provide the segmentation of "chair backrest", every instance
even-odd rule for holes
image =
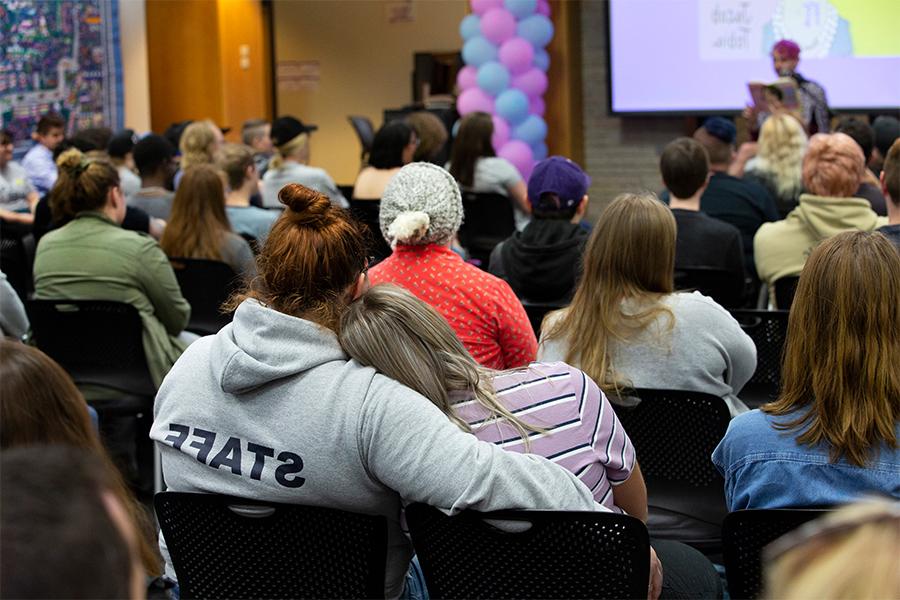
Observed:
[[[173,492],[156,494],[154,501],[157,516],[178,580],[182,598],[368,598],[383,597],[387,547],[387,525],[385,517],[357,514],[328,508],[257,501],[222,495]]]
[[[528,317],[536,337],[540,338],[540,332],[542,323],[545,316],[550,312],[563,308],[567,304],[553,303],[543,303],[531,302],[527,300],[520,299]]]
[[[34,340],[38,348],[59,363],[78,384],[93,384],[139,395],[154,396],[156,391],[148,370],[143,344],[143,324],[137,309],[126,303],[109,301],[61,300],[32,300],[26,304]]]
[[[730,420],[730,413],[724,400],[718,396],[696,392],[665,390],[641,389],[626,394],[641,399],[635,406],[614,405],[617,415],[633,444],[645,478],[673,482],[696,487],[723,486],[724,482],[711,461],[712,452],[724,436]]]
[[[469,252],[472,257],[481,261],[485,269],[490,255],[495,246],[512,235],[515,230],[515,218],[511,199],[504,195],[495,193],[485,193],[463,192],[462,197],[464,216],[463,222],[459,230],[458,235],[460,242]]]
[[[467,511],[451,517],[428,505],[414,504],[406,508],[406,519],[430,596],[437,598],[646,598],[649,569],[649,540],[646,528],[640,520],[623,514],[594,512],[537,511],[502,511],[487,513]],[[511,527],[496,528],[487,519],[512,522]]]
[[[674,284],[676,290],[696,290],[711,298],[724,307],[738,307],[742,305],[744,292],[744,284],[743,277],[725,269],[710,267],[694,267],[686,268],[676,267],[674,274]]]
[[[8,280],[20,298],[24,302],[34,289],[32,272],[33,268],[35,244],[34,236],[30,232],[30,227],[26,227],[0,220],[0,270],[6,275]]]
[[[240,277],[228,264],[219,261],[173,257],[170,261],[184,297],[191,306],[191,317],[186,329],[203,335],[214,334],[233,319],[231,313],[222,313],[220,308],[240,283]]]
[[[775,298],[776,308],[783,310],[789,310],[792,304],[797,288],[799,281],[799,276],[787,276],[778,279],[774,282],[775,292]]]
[[[766,510],[742,510],[729,513],[724,520],[722,529],[723,553],[730,598],[741,599],[753,599],[759,597],[763,587],[761,560],[762,551],[765,546],[807,522],[827,514],[830,510],[820,509],[770,509]]]
[[[391,254],[391,248],[380,231],[380,200],[366,200],[350,199],[350,210],[353,217],[363,224],[369,233],[368,248],[369,253],[379,262]]]
[[[757,355],[757,364],[756,369],[748,384],[763,385],[770,387],[772,392],[777,394],[781,381],[782,356],[787,334],[788,311],[745,310],[730,310],[732,316],[737,320],[741,327],[751,338],[756,345]]]
[[[374,140],[375,132],[373,125],[370,119],[363,116],[348,116],[348,119],[359,139],[362,147],[362,157],[365,158],[371,151]]]

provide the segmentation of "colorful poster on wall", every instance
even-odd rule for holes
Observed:
[[[11,131],[16,141],[16,150],[20,152],[30,146],[30,135],[39,117],[46,112],[55,111],[63,115],[67,122],[67,134],[92,126],[106,126],[116,130],[123,126],[123,98],[118,15],[118,0],[0,0],[0,117],[3,127]]]

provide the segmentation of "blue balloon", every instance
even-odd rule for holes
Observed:
[[[552,22],[545,15],[535,14],[524,19],[518,23],[517,30],[518,36],[527,40],[537,48],[541,48],[547,45],[552,39],[554,30]]]
[[[451,128],[451,134],[453,138],[456,138],[458,134],[459,129],[461,125],[461,119],[457,119],[454,123]]]
[[[481,36],[477,36],[470,39],[463,44],[462,55],[465,63],[468,65],[480,66],[485,63],[491,61],[496,60],[498,53],[498,48],[485,38]]]
[[[533,156],[536,161],[544,160],[548,155],[548,149],[546,144],[542,141],[532,145]]]
[[[495,103],[495,111],[497,115],[503,118],[512,125],[516,125],[527,118],[529,110],[529,101],[527,96],[521,91],[517,89],[507,89],[497,96]]]
[[[530,15],[534,14],[537,8],[537,0],[505,0],[504,3],[506,9],[519,19],[522,19]]]
[[[541,117],[532,114],[527,116],[522,122],[513,128],[512,133],[512,138],[523,141],[532,146],[542,141],[546,138],[547,130],[547,125]]]
[[[494,96],[498,95],[509,86],[510,76],[508,69],[500,63],[495,61],[484,63],[478,70],[477,79],[478,86],[484,91]]]
[[[545,72],[548,70],[550,63],[550,57],[546,50],[542,49],[535,50],[534,56],[533,63],[536,67]]]
[[[460,35],[464,41],[466,41],[480,35],[480,17],[475,14],[469,14],[461,20],[459,31]]]

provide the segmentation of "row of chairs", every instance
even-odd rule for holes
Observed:
[[[370,598],[383,596],[387,546],[387,523],[384,517],[357,514],[328,508],[283,504],[209,494],[166,492],[155,495],[155,509],[184,598],[256,597]],[[640,598],[646,595],[649,572],[649,537],[646,527],[637,519],[623,514],[550,511],[501,511],[486,513],[466,511],[451,517],[428,505],[414,504],[406,508],[406,520],[430,596],[440,598]],[[729,514],[723,523],[724,554],[730,598],[757,598],[761,590],[761,551],[766,544],[827,511],[819,510],[747,510]],[[498,521],[515,527],[497,526]]]

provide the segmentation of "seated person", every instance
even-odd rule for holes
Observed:
[[[5,129],[0,131],[0,219],[9,222],[28,225],[34,222],[33,211],[39,199],[39,195],[29,180],[27,174],[22,166],[13,160],[13,152],[14,142],[12,134]]]
[[[670,193],[669,205],[676,222],[677,234],[674,270],[701,268],[713,268],[723,271],[723,292],[727,290],[727,299],[739,299],[743,296],[745,283],[743,263],[744,257],[740,232],[735,226],[711,217],[701,212],[700,199],[705,192],[709,182],[709,166],[708,155],[704,147],[697,141],[689,138],[679,138],[667,145],[663,151],[660,161],[660,167],[664,183]],[[715,299],[720,302],[726,301],[724,297]]]
[[[133,150],[138,138],[133,129],[123,129],[112,136],[107,146],[107,153],[112,164],[117,168],[122,186],[122,190],[127,202],[142,186],[141,179],[135,172],[135,165],[133,157]]]
[[[525,310],[507,283],[465,262],[449,247],[462,222],[463,210],[460,189],[451,175],[440,167],[427,163],[412,163],[402,168],[389,183],[382,197],[380,213],[382,235],[394,245],[394,253],[369,271],[369,277],[373,284],[384,282],[400,285],[433,307],[447,319],[470,354],[483,366],[496,369],[514,368],[529,364],[535,357],[537,342]]]
[[[722,397],[733,416],[749,410],[737,396],[756,368],[756,351],[754,343],[729,313],[711,299],[696,292],[673,292],[673,269],[676,239],[676,224],[670,210],[651,194],[640,195],[622,194],[604,209],[589,239],[584,255],[583,272],[570,306],[547,315],[543,324],[538,359],[545,362],[563,361],[584,371],[615,401],[630,389],[643,388],[670,389],[702,392]]]
[[[176,191],[185,170],[190,167],[202,164],[214,164],[224,141],[223,131],[210,119],[191,122],[183,128],[178,139],[178,146],[180,153],[180,168],[174,177],[173,183]]]
[[[875,134],[871,125],[855,117],[845,117],[840,120],[835,128],[835,132],[846,134],[854,140],[863,152],[866,165],[870,164],[875,142]],[[853,193],[854,197],[863,198],[869,201],[873,210],[880,216],[887,216],[887,211],[884,198],[881,191],[877,176],[865,168],[859,188]]]
[[[69,149],[58,159],[59,177],[50,194],[52,212],[67,224],[45,235],[38,244],[34,266],[35,294],[37,299],[108,300],[129,303],[139,311],[144,325],[144,348],[152,380],[158,385],[167,371],[188,345],[188,337],[178,337],[189,320],[190,307],[183,297],[168,260],[153,238],[122,229],[120,225],[125,215],[125,200],[118,186],[118,173],[110,163],[101,159],[89,159],[76,149]]]
[[[567,303],[571,298],[581,271],[581,256],[590,231],[579,225],[587,209],[590,179],[575,162],[560,156],[554,156],[539,162],[535,167],[528,181],[528,198],[532,205],[532,219],[524,229],[496,246],[490,255],[489,272],[508,282],[518,297],[534,302],[556,302]]]
[[[54,158],[54,152],[64,139],[66,122],[61,115],[54,113],[47,113],[40,118],[32,136],[35,142],[34,146],[27,152],[23,159],[22,164],[31,185],[37,192],[40,197],[48,193],[53,186],[58,174],[57,168]]]
[[[268,163],[273,153],[273,144],[270,136],[271,124],[267,121],[263,119],[251,119],[243,123],[241,131],[242,140],[243,144],[251,149],[256,170],[259,177],[263,176],[268,167]]]
[[[886,236],[900,251],[900,138],[897,139],[889,149],[883,162],[883,170],[880,176],[880,182],[886,202],[888,214],[888,225],[882,226],[877,230]]]
[[[29,320],[24,306],[17,292],[9,282],[6,275],[0,270],[0,337],[8,336],[20,340],[29,330]]]
[[[150,134],[137,142],[132,152],[133,158],[141,180],[140,188],[130,197],[126,199],[129,205],[143,210],[155,218],[166,220],[170,214],[174,195],[172,191],[174,176],[178,166],[175,160],[176,150],[166,138],[155,134]]]
[[[443,121],[436,115],[425,110],[420,110],[407,115],[405,120],[415,132],[418,139],[418,143],[411,162],[429,162],[439,165],[444,165],[449,157],[449,148],[447,144],[449,134]]]
[[[868,166],[873,173],[877,175],[883,170],[883,162],[887,155],[890,148],[897,139],[900,139],[900,119],[891,115],[880,115],[872,122],[872,126],[874,133],[874,146],[871,159]]]
[[[159,245],[169,258],[203,259],[222,262],[228,265],[235,273],[251,277],[256,275],[256,265],[253,253],[247,241],[232,231],[225,209],[224,185],[217,169],[210,165],[199,165],[186,169],[174,199],[171,216]]]
[[[895,363],[900,352],[900,253],[880,234],[854,231],[838,234],[822,242],[813,251],[803,269],[791,309],[784,354],[781,390],[777,400],[734,419],[711,459],[725,478],[725,494],[729,510],[832,506],[850,502],[872,492],[900,500],[900,455],[897,450],[897,439],[900,434],[900,381]]]
[[[259,192],[259,178],[253,153],[247,146],[236,144],[226,144],[219,155],[218,166],[226,176],[228,187],[226,194],[225,211],[234,231],[243,236],[253,238],[259,247],[264,243],[273,224],[279,216],[279,212],[251,206],[251,198]]]
[[[783,113],[772,115],[765,120],[761,129],[755,156],[746,162],[743,174],[743,180],[756,183],[767,189],[775,200],[779,215],[783,218],[798,206],[800,196],[803,192],[802,166],[808,143],[808,139],[802,125],[792,116]]]

